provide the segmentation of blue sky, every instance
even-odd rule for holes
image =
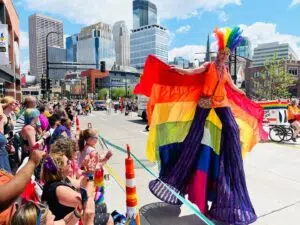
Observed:
[[[201,52],[205,50],[207,36],[216,26],[220,27],[241,25],[244,31],[245,35],[249,37],[252,42],[253,47],[261,43],[273,41],[286,42],[290,43],[300,57],[300,0],[209,0],[151,0],[157,5],[158,9],[160,24],[168,28],[170,33],[169,56],[169,61],[175,56],[183,56],[191,60],[197,57],[203,57],[200,55],[195,55],[194,52]],[[20,18],[20,27],[22,32],[21,39],[21,55],[22,71],[26,71],[29,65],[28,46],[28,17],[34,13],[41,13],[62,20],[64,24],[64,30],[65,36],[79,32],[81,27],[87,25],[100,21],[112,24],[119,20],[125,20],[129,28],[132,26],[132,0],[42,0],[16,0],[15,5]]]

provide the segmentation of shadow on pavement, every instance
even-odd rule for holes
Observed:
[[[140,212],[142,220],[142,225],[205,225],[205,223],[203,222],[195,215],[180,216],[181,210],[179,206],[170,205],[165,203],[160,202],[158,203],[154,203],[141,207]]]
[[[147,123],[148,122],[146,122],[141,119],[136,119],[134,120],[128,120],[126,121],[138,124],[145,125],[146,127]]]

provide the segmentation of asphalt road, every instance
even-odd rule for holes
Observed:
[[[257,225],[273,225],[300,224],[300,143],[296,144],[287,144],[261,143],[257,145],[245,160],[245,169],[248,187],[254,207],[259,218],[254,224]],[[129,144],[132,152],[150,168],[154,173],[158,174],[157,166],[147,161],[145,153],[145,149],[148,133],[143,131],[146,125],[135,113],[125,117],[123,114],[112,112],[109,116],[106,112],[94,112],[89,116],[80,116],[81,129],[86,129],[89,122],[98,130],[100,135],[117,145],[125,148],[126,144]],[[159,202],[148,190],[148,183],[153,178],[142,168],[136,165],[136,184],[138,193],[139,207],[149,205],[142,210],[149,224],[187,225],[202,224],[186,206],[180,209],[160,204],[152,204]],[[126,155],[118,151],[113,150],[114,155],[108,164],[112,168],[115,179],[111,178],[106,183],[106,193],[105,197],[110,211],[116,209],[125,214],[125,193],[122,186],[125,182],[125,159]],[[146,221],[142,223],[148,225]]]

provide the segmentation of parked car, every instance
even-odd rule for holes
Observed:
[[[99,110],[106,110],[106,102],[103,100],[98,100],[94,101],[94,110],[98,111]]]

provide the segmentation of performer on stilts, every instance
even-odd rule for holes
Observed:
[[[162,63],[152,56],[147,61],[142,79],[136,88],[135,92],[150,96],[150,101],[148,109],[150,129],[148,142],[147,155],[150,160],[156,160],[160,162],[160,174],[159,179],[151,181],[149,185],[150,191],[158,198],[166,203],[178,205],[183,204],[166,187],[163,183],[167,184],[175,191],[183,196],[187,194],[190,200],[197,205],[202,212],[212,219],[230,224],[241,225],[253,223],[257,218],[248,193],[243,165],[242,154],[251,150],[261,136],[265,135],[262,129],[263,109],[245,97],[245,93],[234,85],[225,63],[228,61],[229,56],[242,41],[241,31],[237,26],[232,29],[228,28],[223,33],[219,28],[214,31],[218,44],[218,53],[214,62],[207,63],[198,68],[191,70],[172,68]],[[243,150],[241,144],[241,135],[243,140]],[[208,209],[208,202],[212,203]],[[244,132],[240,135],[240,129]]]

